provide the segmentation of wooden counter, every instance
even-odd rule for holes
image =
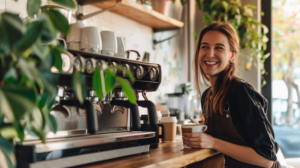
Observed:
[[[178,141],[174,142],[164,143],[160,143],[158,148],[154,149],[150,149],[149,153],[140,155],[133,155],[101,162],[91,164],[80,167],[82,168],[126,168],[142,167],[149,168],[174,168],[183,167],[193,163],[201,161],[218,153],[217,151],[209,149],[184,149],[181,138],[176,140]]]

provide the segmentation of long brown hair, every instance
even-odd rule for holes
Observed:
[[[234,78],[234,76],[237,70],[237,58],[239,51],[239,39],[235,30],[232,25],[228,22],[220,22],[216,23],[213,23],[204,28],[200,33],[196,51],[194,58],[194,62],[195,80],[198,92],[201,95],[199,83],[199,71],[206,85],[209,86],[207,83],[209,80],[208,76],[204,72],[202,68],[199,63],[200,63],[199,52],[200,54],[200,47],[204,34],[210,31],[218,31],[222,33],[227,36],[230,45],[230,49],[234,54],[233,60],[231,62],[228,67],[226,67],[223,71],[219,73],[218,78],[214,86],[212,95],[210,101],[208,109],[212,112],[217,112],[221,114],[224,110],[224,107],[227,102],[227,95],[230,89],[231,84]],[[207,95],[211,94],[211,91],[209,91]]]

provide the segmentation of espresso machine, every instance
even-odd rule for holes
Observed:
[[[57,103],[53,107],[51,113],[56,120],[58,126],[58,130],[56,134],[49,131],[46,135],[47,143],[43,143],[36,137],[26,135],[23,144],[16,147],[17,167],[46,168],[72,167],[130,155],[147,153],[150,148],[154,148],[158,146],[159,140],[163,135],[158,135],[158,127],[164,127],[157,122],[155,106],[152,102],[147,99],[146,93],[156,91],[161,83],[161,66],[157,64],[139,61],[140,56],[138,52],[129,49],[126,53],[134,52],[138,55],[137,60],[133,60],[126,58],[113,57],[73,50],[68,50],[74,57],[62,56],[63,62],[63,72],[52,71],[57,75],[59,75],[58,92],[56,99]],[[103,61],[110,65],[120,65],[131,71],[135,78],[135,82],[131,84],[137,95],[137,105],[130,104],[121,88],[117,86],[113,91],[108,94],[101,100],[95,96],[92,84],[93,71],[97,67],[101,68]],[[72,78],[73,68],[86,67],[82,72],[85,74],[88,94],[83,104],[80,104],[76,97],[72,88]],[[148,108],[148,121],[141,124],[138,106]],[[128,80],[127,72],[116,70],[117,75],[121,76]],[[138,98],[140,92],[144,100]]]

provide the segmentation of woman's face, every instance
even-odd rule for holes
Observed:
[[[233,59],[233,52],[231,52],[229,42],[227,36],[222,33],[218,31],[209,31],[204,34],[200,46],[199,58],[200,64],[205,74],[210,78],[215,77],[228,66],[229,62]]]

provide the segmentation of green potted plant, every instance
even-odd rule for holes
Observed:
[[[41,0],[28,0],[27,5],[27,11],[30,18],[24,21],[17,15],[12,13],[6,12],[0,14],[0,167],[16,167],[16,160],[14,154],[14,145],[23,143],[26,133],[37,136],[46,144],[46,140],[44,130],[46,126],[55,133],[57,129],[56,121],[50,113],[52,105],[55,103],[55,98],[57,90],[57,78],[50,70],[53,66],[62,71],[62,64],[61,53],[67,53],[66,49],[57,43],[53,43],[59,33],[66,34],[69,32],[69,24],[66,18],[58,11],[54,9],[50,9],[37,15],[41,4]],[[93,75],[93,85],[96,95],[101,99],[109,92],[115,88],[116,84],[120,85],[131,103],[135,103],[136,99],[135,94],[128,81],[125,79],[116,75],[113,70],[116,69],[127,71],[129,77],[129,81],[133,82],[134,78],[130,72],[123,68],[118,66],[112,67],[107,66],[102,69],[97,68]],[[79,101],[83,102],[86,96],[85,77],[79,69],[73,73],[72,82],[75,93]],[[76,9],[76,3],[72,0],[51,0],[58,4],[72,9]]]

